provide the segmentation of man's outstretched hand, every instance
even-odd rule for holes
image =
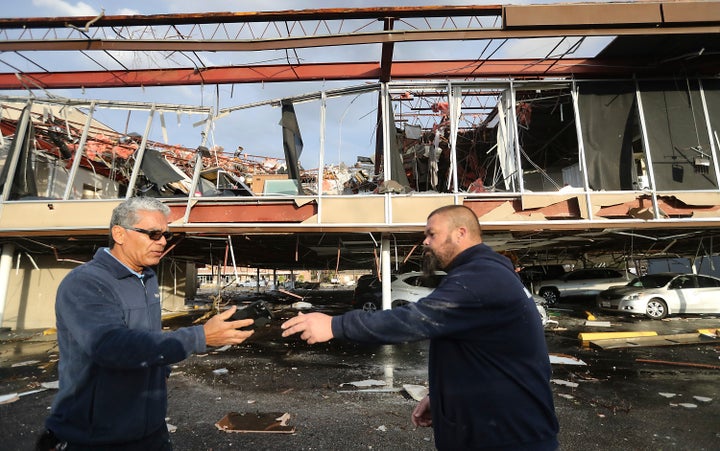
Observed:
[[[300,313],[296,316],[283,323],[281,327],[283,330],[282,336],[285,337],[298,333],[302,333],[300,338],[306,341],[310,344],[325,342],[333,338],[331,322],[333,317],[318,312],[306,314]]]
[[[219,346],[240,344],[253,334],[253,330],[236,330],[242,327],[252,325],[254,321],[251,319],[245,319],[232,321],[228,321],[238,307],[232,306],[231,308],[223,312],[217,314],[210,318],[203,326],[205,334],[206,342],[207,346]]]

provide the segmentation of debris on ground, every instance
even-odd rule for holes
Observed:
[[[680,345],[702,343],[715,343],[720,342],[720,337],[713,338],[706,335],[695,333],[687,333],[685,334],[679,334],[661,335],[610,339],[590,340],[590,346],[602,349],[608,349],[647,346],[665,346]]]
[[[38,360],[27,360],[29,361],[19,362],[15,363],[10,366],[14,368],[16,367],[29,366],[34,365],[41,362]]]
[[[615,339],[632,338],[650,336],[658,336],[657,332],[653,331],[620,331],[616,332],[582,332],[578,334],[578,339],[580,340],[583,347],[589,347],[592,342],[597,342],[601,340]]]
[[[589,320],[585,322],[585,326],[598,327],[612,327],[612,325],[610,321],[605,321]]]
[[[419,401],[423,399],[428,393],[428,388],[422,385],[404,384],[403,388],[414,400]]]
[[[8,393],[10,394],[0,395],[0,405],[3,404],[9,404],[17,401],[20,399],[18,393]]]
[[[287,433],[291,434],[295,433],[295,427],[287,425],[287,421],[291,418],[289,413],[246,413],[230,412],[214,425],[220,430],[227,432],[252,433]]]
[[[641,359],[639,358],[634,360],[637,362],[646,363],[652,363],[666,365],[679,366],[700,368],[709,369],[720,369],[720,365],[705,364],[701,363],[687,362],[682,362],[668,361],[648,359]]]
[[[386,382],[384,381],[371,379],[367,379],[367,380],[348,382],[340,384],[341,387],[350,386],[358,387],[385,386]]]
[[[559,379],[551,379],[551,382],[560,385],[569,387],[574,388],[578,387],[580,385],[577,383]]]
[[[565,354],[549,353],[550,363],[553,364],[578,365],[584,366],[587,365],[585,362],[578,358],[570,355]]]

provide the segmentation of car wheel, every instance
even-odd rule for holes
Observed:
[[[542,288],[539,293],[539,295],[546,299],[548,305],[555,305],[558,301],[560,296],[558,290],[555,288]]]
[[[367,311],[374,311],[378,310],[378,307],[374,302],[370,301],[365,301],[362,305],[362,310]]]
[[[662,299],[654,298],[647,302],[646,311],[646,316],[651,319],[655,319],[659,320],[665,318],[667,315],[667,304]]]
[[[393,301],[391,305],[392,308],[399,307],[407,304],[410,302],[403,300],[395,300],[397,301]]]

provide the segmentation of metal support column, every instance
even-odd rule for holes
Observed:
[[[15,246],[11,243],[7,243],[2,246],[2,253],[0,257],[0,326],[2,326],[4,318],[4,313],[6,302],[10,273],[12,269],[12,263]]]
[[[636,97],[641,130],[641,134],[645,153],[650,184],[652,203],[653,215],[656,220],[661,218],[660,210],[658,204],[657,187],[655,179],[654,170],[649,141],[646,120],[644,112],[644,107],[640,87],[638,81],[635,80]]]
[[[383,234],[381,238],[381,266],[382,288],[382,310],[391,309],[391,269],[390,238],[390,234]]]

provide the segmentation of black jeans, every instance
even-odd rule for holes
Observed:
[[[173,447],[166,427],[162,427],[155,432],[147,436],[135,441],[120,444],[106,445],[85,445],[60,441],[54,448],[41,448],[50,451],[54,450],[59,451],[172,451]]]

